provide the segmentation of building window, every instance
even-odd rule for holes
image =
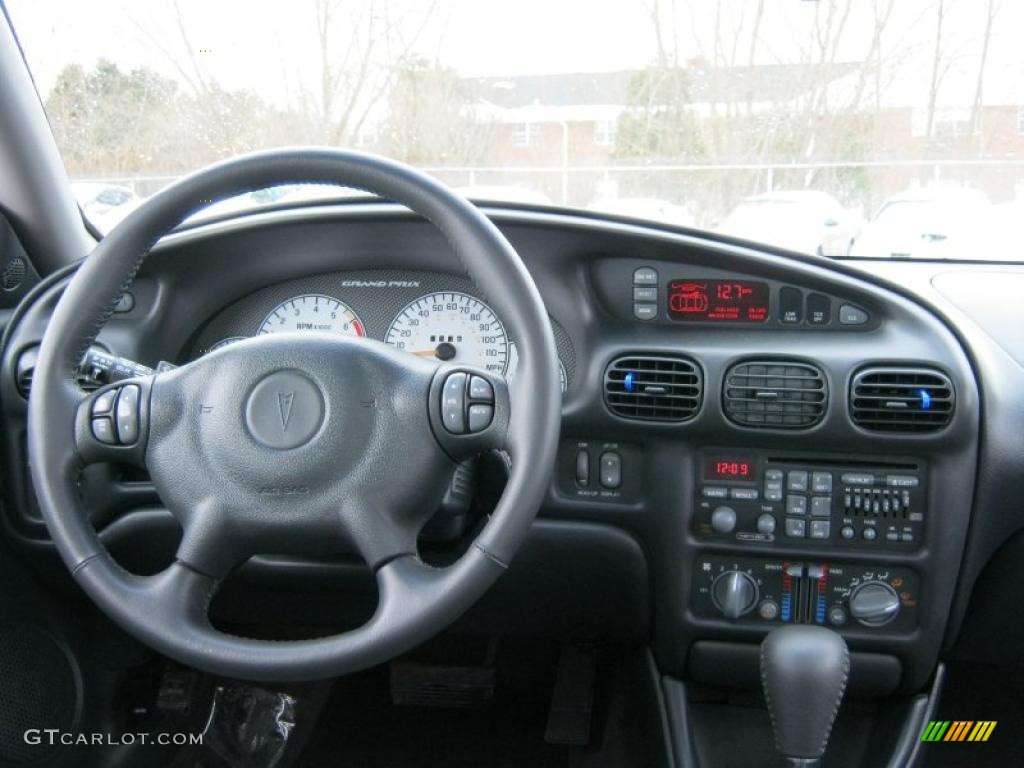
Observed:
[[[542,126],[537,123],[524,122],[513,124],[512,141],[515,146],[526,147],[537,143],[540,139]]]
[[[613,146],[615,142],[617,126],[617,122],[613,120],[604,120],[595,122],[594,129],[594,143],[599,146]]]

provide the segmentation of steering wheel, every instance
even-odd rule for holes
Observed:
[[[29,407],[29,453],[36,496],[53,541],[73,577],[99,608],[134,637],[179,662],[222,675],[263,681],[297,681],[345,674],[388,660],[424,641],[462,614],[504,571],[525,536],[548,487],[555,458],[560,418],[560,389],[554,340],[543,301],[518,255],[497,228],[473,206],[431,178],[404,165],[370,155],[326,149],[295,149],[255,153],[217,164],[177,182],[147,200],[100,243],[75,273],[53,313],[40,349]],[[477,369],[425,360],[376,341],[323,333],[263,335],[227,346],[174,370],[120,381],[85,395],[74,381],[84,355],[155,242],[208,203],[276,184],[309,182],[358,188],[400,203],[433,223],[445,236],[467,272],[507,324],[521,354],[513,382]],[[207,611],[218,586],[236,565],[255,554],[321,555],[355,548],[375,573],[379,596],[376,613],[360,628],[327,637],[281,642],[234,636],[212,626]],[[83,508],[76,487],[83,466],[112,460],[146,467],[161,498],[184,531],[174,562],[157,575],[141,576],[125,571],[102,546]],[[457,462],[487,449],[505,452],[511,472],[495,511],[467,551],[449,567],[433,568],[417,558],[416,536],[440,500]]]

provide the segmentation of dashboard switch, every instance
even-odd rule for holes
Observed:
[[[622,482],[622,463],[620,454],[612,451],[609,451],[602,454],[600,458],[600,482],[603,487],[610,489],[616,489],[620,487]]]
[[[780,313],[781,322],[788,324],[796,324],[802,322],[803,318],[803,294],[799,289],[787,286],[781,288],[779,293]]]
[[[636,302],[656,302],[657,300],[658,289],[654,286],[639,286],[633,288],[633,300]]]
[[[658,283],[658,272],[652,268],[646,267],[635,269],[633,276],[633,285],[638,286],[651,285],[656,286]]]
[[[637,319],[646,321],[656,319],[658,308],[657,304],[651,303],[634,303],[633,307],[634,311],[634,315]]]
[[[442,393],[441,415],[443,424],[448,431],[454,434],[462,434],[466,431],[465,412],[466,374],[458,372],[450,375],[445,381]]]
[[[849,304],[843,304],[839,310],[839,323],[842,325],[862,325],[868,322],[869,316],[867,312],[860,308]]]
[[[810,325],[828,325],[831,320],[831,301],[829,297],[823,294],[817,293],[813,293],[807,296],[807,320]]]
[[[130,445],[136,442],[139,436],[139,408],[140,390],[137,385],[131,384],[122,387],[118,396],[115,408],[115,415],[118,441],[123,445]]]
[[[577,486],[586,487],[590,484],[590,458],[587,449],[580,449],[576,455],[575,473]]]
[[[767,513],[763,513],[756,519],[756,529],[758,533],[765,534],[774,534],[776,527],[776,520],[774,516]]]

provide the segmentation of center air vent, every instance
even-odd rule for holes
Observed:
[[[855,424],[867,430],[891,432],[927,432],[941,430],[950,423],[954,408],[954,395],[952,383],[947,376],[933,369],[915,368],[875,367],[859,371],[852,380],[850,397],[851,417]]]
[[[750,427],[797,429],[809,427],[821,421],[824,415],[828,397],[826,381],[821,371],[813,365],[791,361],[751,361],[735,365],[727,371],[723,393],[723,405],[726,416],[735,423]]]
[[[621,416],[634,419],[673,422],[683,421],[693,418],[699,409],[702,396],[702,378],[700,369],[693,361],[679,357],[637,355],[619,358],[612,362],[606,371],[604,384],[605,402],[612,412]]]

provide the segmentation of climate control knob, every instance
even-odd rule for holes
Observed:
[[[882,582],[867,582],[858,586],[852,593],[849,599],[849,607],[851,615],[862,624],[869,627],[877,627],[885,625],[894,619],[900,610],[900,601],[896,592],[889,584]]]
[[[714,581],[711,588],[713,602],[726,618],[735,619],[747,613],[754,608],[758,598],[758,588],[751,576],[741,571],[731,570],[719,575]]]

